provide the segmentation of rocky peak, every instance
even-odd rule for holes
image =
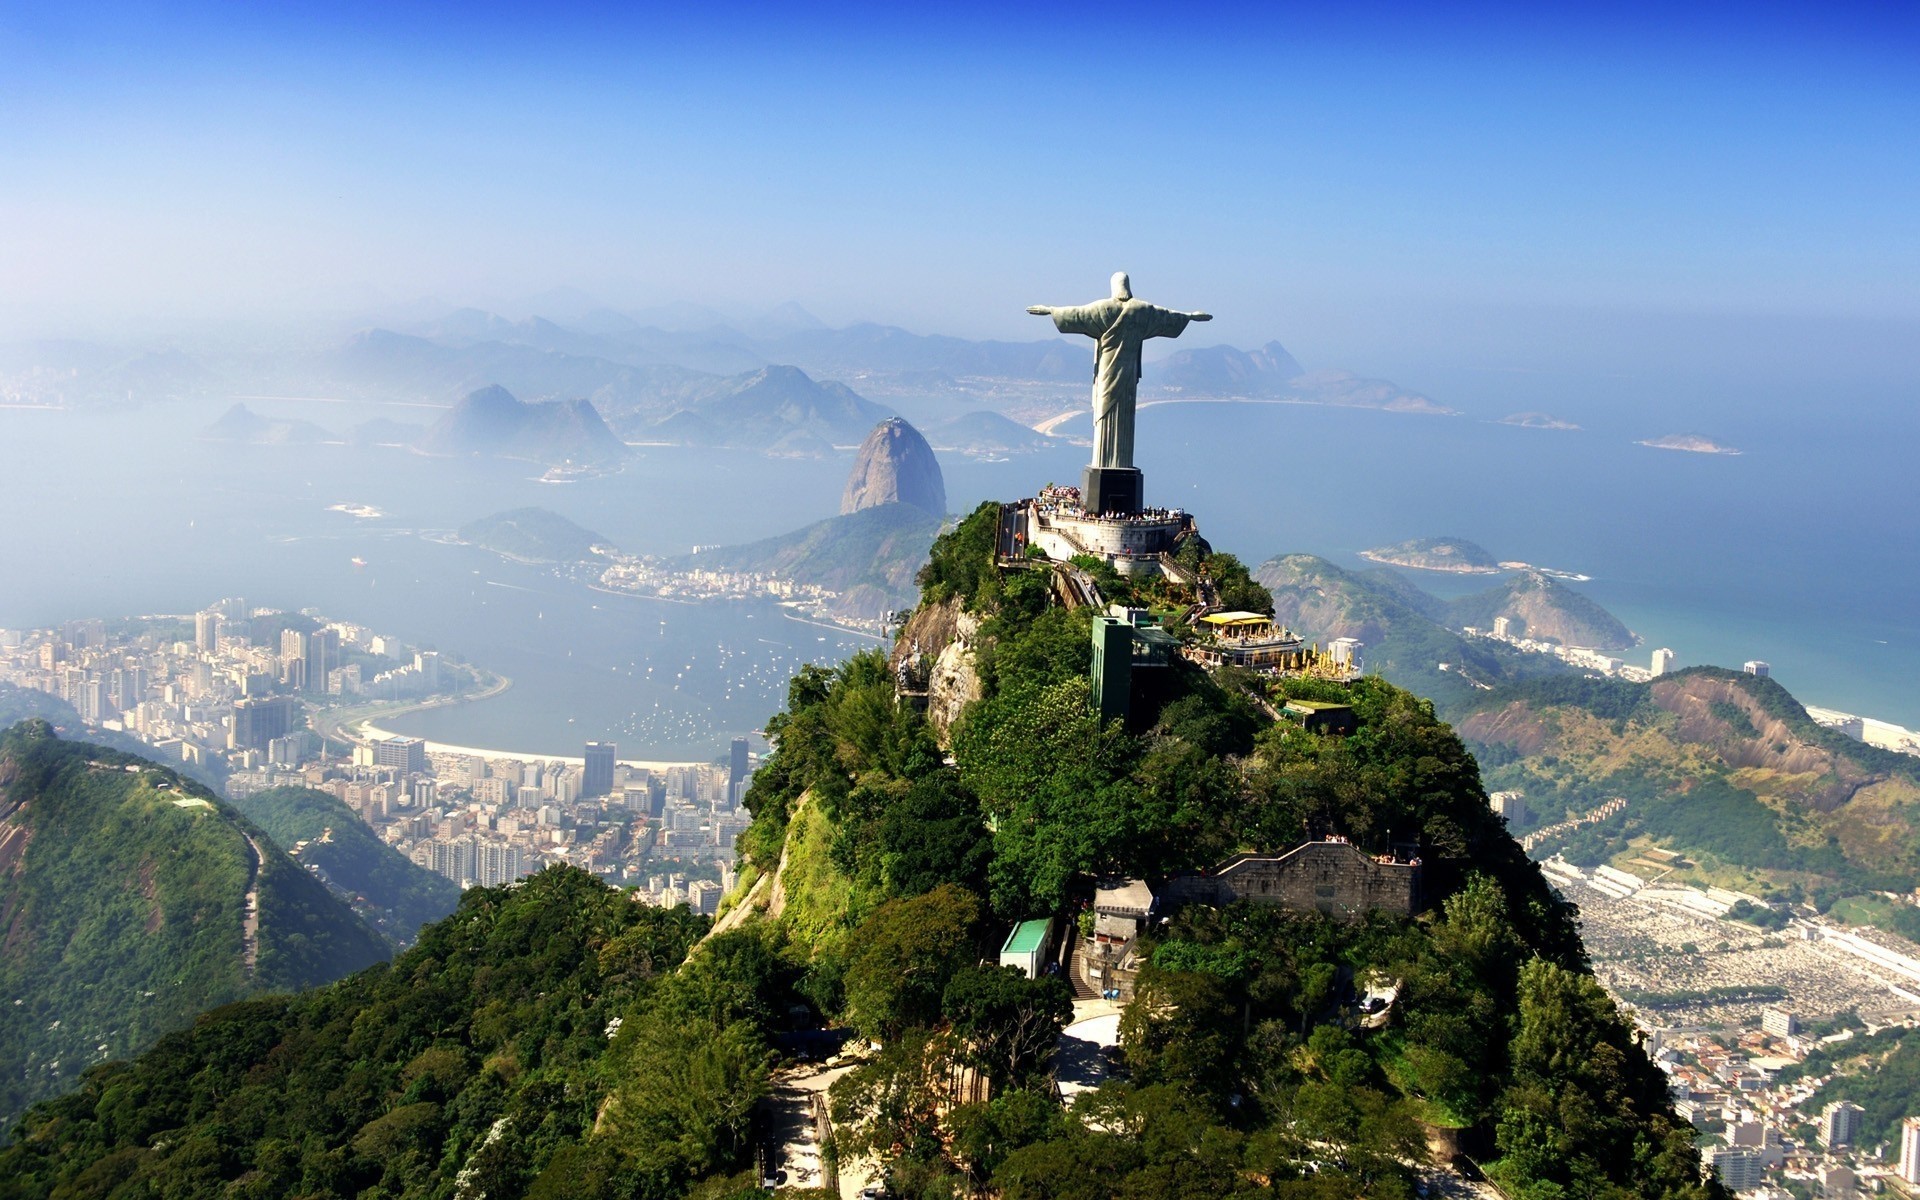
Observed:
[[[910,504],[941,517],[947,513],[943,475],[934,452],[920,432],[902,418],[892,418],[877,424],[862,443],[844,490],[840,510],[843,515],[883,504],[896,502]]]

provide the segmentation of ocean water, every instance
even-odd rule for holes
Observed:
[[[619,475],[571,484],[541,484],[529,464],[425,459],[399,450],[340,446],[235,447],[196,440],[224,404],[182,404],[105,415],[0,409],[0,626],[44,625],[79,616],[190,611],[228,594],[279,607],[309,607],[482,663],[516,682],[499,698],[400,719],[396,727],[454,743],[573,754],[584,740],[611,736],[629,757],[711,757],[776,711],[800,662],[838,660],[867,641],[793,620],[772,604],[681,605],[601,594],[542,570],[420,536],[522,504],[548,506],[638,552],[661,553],[769,536],[833,514],[851,456],[785,461],[732,452],[649,448]],[[1776,676],[1802,699],[1920,727],[1920,538],[1907,494],[1917,430],[1911,417],[1732,428],[1741,456],[1694,455],[1635,446],[1632,437],[1687,428],[1536,431],[1481,421],[1299,406],[1219,403],[1144,408],[1138,441],[1149,501],[1189,507],[1214,545],[1255,563],[1273,554],[1305,550],[1357,568],[1359,549],[1416,536],[1466,536],[1499,556],[1594,575],[1585,589],[1655,645],[1673,646],[1682,663],[1773,662]],[[1086,450],[1068,445],[1005,462],[945,461],[950,502],[956,511],[1077,477]],[[372,413],[355,406],[256,402],[255,409],[343,429]],[[373,504],[385,515],[365,521],[327,510],[334,503]],[[1461,580],[1417,574],[1423,586],[1457,590]]]

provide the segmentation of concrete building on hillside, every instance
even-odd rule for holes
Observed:
[[[1673,669],[1676,656],[1672,649],[1663,647],[1654,650],[1651,655],[1650,676],[1658,677],[1668,673]]]
[[[1820,1133],[1822,1144],[1830,1151],[1854,1145],[1860,1132],[1864,1110],[1859,1106],[1848,1101],[1841,1100],[1830,1103],[1823,1109],[1820,1119]]]

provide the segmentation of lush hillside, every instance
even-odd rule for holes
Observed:
[[[421,926],[446,916],[458,903],[459,887],[454,882],[418,866],[379,839],[355,813],[333,795],[308,788],[287,787],[268,790],[231,803],[234,808],[265,831],[273,841],[353,908],[363,921],[400,946],[411,945]]]
[[[1512,1196],[1716,1200],[1663,1083],[1587,970],[1573,919],[1489,810],[1471,758],[1426,702],[1375,677],[1349,685],[1208,674],[1179,661],[1142,691],[1129,720],[1103,724],[1089,705],[1090,611],[1056,604],[1046,564],[1001,573],[991,557],[995,511],[987,505],[935,542],[925,569],[920,651],[971,677],[974,698],[943,735],[896,693],[897,670],[880,651],[797,675],[768,730],[777,748],[750,786],[742,888],[724,922],[681,962],[704,920],[636,905],[576,870],[552,869],[509,889],[476,889],[401,958],[320,990],[221,1009],[134,1061],[96,1070],[79,1094],[33,1109],[0,1161],[9,1194],[641,1198],[754,1196],[755,1103],[768,1092],[787,1024],[825,1022],[856,1033],[857,1063],[828,1092],[840,1160],[878,1159],[901,1197],[1078,1198],[1411,1196],[1429,1135],[1448,1137],[1480,1158]],[[1074,1007],[1065,981],[987,965],[1013,920],[1058,913],[1072,929],[1096,880],[1116,874],[1159,882],[1241,850],[1282,851],[1309,837],[1346,839],[1345,854],[1420,858],[1424,882],[1419,910],[1341,921],[1316,909],[1188,903],[1140,936],[1138,990],[1120,1012],[1117,1074],[1065,1109],[1051,1086],[1056,1039]],[[1360,725],[1350,737],[1320,736],[1270,718],[1268,707],[1291,697],[1351,703]],[[1383,986],[1394,998],[1362,1019],[1359,992]]]
[[[1920,760],[1869,747],[1815,724],[1779,682],[1712,668],[1694,668],[1642,684],[1570,678],[1538,681],[1488,693],[1458,717],[1459,728],[1483,765],[1490,786],[1525,791],[1536,825],[1596,807],[1617,795],[1630,801],[1621,816],[1584,831],[1565,846],[1570,856],[1585,863],[1628,858],[1641,837],[1687,855],[1698,878],[1828,904],[1840,896],[1882,889],[1906,891],[1920,883],[1920,823],[1914,815],[1920,796]]]
[[[1451,1128],[1517,1196],[1704,1196],[1689,1129],[1668,1110],[1664,1084],[1586,968],[1572,919],[1490,813],[1470,757],[1424,702],[1380,680],[1275,683],[1174,665],[1126,723],[1103,725],[1088,707],[1090,612],[1055,605],[1044,568],[999,575],[978,556],[994,517],[988,505],[936,543],[923,576],[929,595],[966,618],[914,624],[920,632],[977,621],[961,655],[979,690],[943,746],[920,714],[894,701],[894,672],[877,653],[795,679],[786,711],[768,725],[778,749],[753,782],[747,856],[762,877],[743,902],[806,954],[809,993],[887,1048],[832,1089],[836,1126],[848,1147],[888,1159],[896,1185],[916,1197],[982,1187],[1007,1197],[1405,1194],[1428,1127]],[[1146,877],[1210,867],[1234,851],[1284,851],[1308,836],[1339,836],[1373,853],[1399,845],[1426,861],[1430,915],[1414,921],[1381,913],[1355,923],[1278,907],[1188,905],[1146,937],[1140,988],[1119,1019],[1126,1074],[1061,1113],[1046,1090],[1047,1038],[1032,1036],[1065,1016],[1055,980],[1023,981],[968,966],[1017,918],[1079,909],[1097,877]],[[1289,696],[1350,702],[1361,719],[1354,737],[1325,739],[1264,717],[1260,706]],[[1350,1018],[1353,979],[1393,979],[1394,1017],[1374,1030]],[[940,1080],[966,1066],[995,1081],[993,1101],[944,1112]]]
[[[313,986],[386,957],[388,946],[265,837],[198,786],[168,768],[86,743],[58,739],[45,722],[26,722],[0,736],[0,993],[13,1002],[0,1007],[0,1113],[10,1118],[29,1101],[68,1089],[93,1062],[140,1051],[207,1008],[257,993]]]
[[[1454,627],[1491,628],[1495,618],[1505,616],[1513,622],[1515,635],[1542,640],[1553,640],[1568,645],[1620,651],[1639,644],[1639,637],[1598,603],[1550,577],[1536,571],[1520,571],[1498,586],[1454,601],[1448,608],[1448,623]]]
[[[916,506],[894,503],[829,518],[790,533],[738,546],[717,548],[672,560],[672,566],[777,575],[838,592],[842,598],[838,611],[847,616],[872,619],[891,609],[912,607],[914,579],[939,528],[940,518]]]
[[[688,1177],[731,1162],[742,1147],[746,1112],[766,1085],[765,1009],[780,999],[770,960],[750,938],[715,949],[669,988],[657,978],[680,962],[704,920],[638,905],[579,871],[558,868],[511,888],[470,890],[456,915],[424,930],[419,944],[393,962],[296,996],[267,997],[216,1009],[135,1060],[95,1069],[77,1094],[34,1109],[0,1157],[0,1194],[15,1196],[589,1197],[612,1194],[616,1157],[621,1196],[679,1196]],[[606,1134],[590,1154],[581,1145],[597,1122]]]
[[[541,562],[575,562],[592,559],[595,546],[612,546],[608,539],[544,508],[528,507],[490,515],[463,526],[458,533],[462,540],[510,557]]]
[[[1362,640],[1367,670],[1428,697],[1444,707],[1469,701],[1484,686],[1559,669],[1556,659],[1521,654],[1492,642],[1464,637],[1446,626],[1446,605],[1389,572],[1349,572],[1313,555],[1295,554],[1273,558],[1256,569],[1253,576],[1271,591],[1278,620],[1310,639],[1321,641],[1344,636]]]

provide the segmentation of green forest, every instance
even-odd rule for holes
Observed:
[[[721,934],[701,918],[649,909],[579,872],[554,868],[510,888],[476,889],[396,960],[316,990],[221,1008],[132,1061],[94,1067],[78,1092],[32,1109],[0,1156],[0,1196],[711,1197],[757,1197],[755,1109],[788,1064],[793,1030],[825,1025],[854,1033],[858,1062],[828,1092],[836,1156],[882,1163],[893,1194],[920,1200],[994,1195],[1016,1200],[1412,1196],[1429,1138],[1451,1138],[1518,1200],[1716,1198],[1657,1073],[1588,969],[1573,917],[1489,811],[1474,762],[1429,703],[1379,680],[1283,682],[1280,695],[1350,703],[1359,725],[1350,737],[1321,736],[1268,718],[1269,687],[1249,676],[1170,666],[1124,721],[1102,723],[1089,704],[1090,614],[1054,602],[1045,567],[995,569],[991,505],[940,537],[922,576],[923,602],[969,609],[983,621],[972,652],[981,692],[944,738],[896,692],[882,652],[799,672],[768,730],[777,748],[751,783],[740,886]],[[1354,921],[1267,905],[1185,905],[1142,935],[1139,986],[1122,1010],[1116,1075],[1064,1107],[1051,1086],[1052,1055],[1073,1003],[1063,979],[990,965],[1011,921],[1082,912],[1096,878],[1166,876],[1328,835],[1422,860],[1427,904],[1414,917],[1378,912]],[[1390,984],[1391,1008],[1362,1010],[1360,992]]]
[[[45,722],[29,721],[0,734],[0,904],[7,933],[0,959],[0,992],[13,1002],[0,1007],[0,1111],[10,1120],[30,1101],[68,1088],[91,1063],[138,1052],[210,1007],[256,993],[312,987],[387,957],[389,947],[303,871],[195,783],[166,768],[116,751],[57,738]],[[244,896],[255,885],[259,891],[260,927],[250,969],[243,930]],[[256,875],[250,835],[266,850]]]
[[[410,945],[421,926],[449,914],[458,902],[460,888],[454,882],[420,867],[379,839],[351,809],[331,794],[300,786],[269,789],[230,803],[304,866],[316,870],[319,878],[367,923],[398,946]]]

